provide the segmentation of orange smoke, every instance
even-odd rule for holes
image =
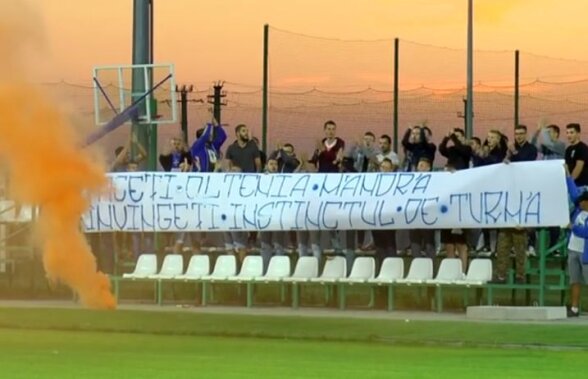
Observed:
[[[33,86],[26,84],[26,73],[22,70],[23,36],[37,35],[28,10],[14,4],[0,18],[0,98],[0,160],[8,170],[10,187],[9,191],[11,198],[18,202],[39,206],[38,228],[38,242],[43,251],[43,263],[49,280],[63,283],[71,287],[79,296],[84,305],[93,308],[115,308],[116,302],[110,291],[110,283],[107,276],[97,271],[96,262],[80,229],[80,217],[88,209],[90,197],[100,192],[106,186],[106,178],[98,161],[82,150],[77,136],[73,128],[46,95],[40,92]]]

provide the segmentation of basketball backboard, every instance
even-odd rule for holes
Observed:
[[[105,125],[111,121],[138,100],[143,103],[138,109],[137,117],[141,123],[158,124],[176,123],[176,109],[175,76],[173,64],[143,64],[141,65],[116,65],[95,67],[93,71],[95,124],[100,125]]]

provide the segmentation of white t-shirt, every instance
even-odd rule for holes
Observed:
[[[582,253],[584,252],[585,239],[577,236],[572,232],[570,238],[568,245],[568,250],[577,252]],[[585,225],[587,219],[588,219],[588,211],[581,211],[576,217],[574,221],[574,225]]]

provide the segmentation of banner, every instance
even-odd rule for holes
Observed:
[[[564,226],[569,223],[568,204],[563,161],[538,161],[521,163],[500,164],[450,173],[446,172],[422,173],[311,174],[178,173],[144,172],[109,174],[113,189],[108,195],[96,200],[82,221],[86,232],[119,231],[233,231],[382,229],[457,228]]]

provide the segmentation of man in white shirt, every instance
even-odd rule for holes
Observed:
[[[391,139],[389,135],[385,134],[379,137],[379,144],[380,152],[376,156],[376,166],[379,167],[386,158],[393,164],[395,168],[393,171],[399,166],[400,162],[397,154],[392,150]]]

